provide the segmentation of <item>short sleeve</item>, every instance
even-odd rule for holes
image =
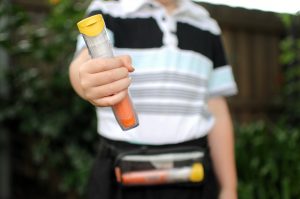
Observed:
[[[238,92],[237,87],[234,77],[233,73],[232,68],[227,62],[223,47],[222,40],[220,35],[215,35],[212,39],[212,52],[213,70],[210,76],[208,86],[209,96],[211,97],[222,96],[229,96],[234,95]]]
[[[80,51],[86,47],[86,46],[84,42],[84,40],[82,36],[82,35],[79,34],[77,37],[77,41],[75,53],[75,57],[80,53],[78,52],[82,52]]]

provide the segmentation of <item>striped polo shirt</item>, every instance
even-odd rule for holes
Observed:
[[[172,14],[168,14],[164,8],[157,2],[153,0],[134,0],[108,1],[94,0],[88,8],[87,15],[102,14],[104,18],[115,55],[131,55],[135,71],[131,74],[132,80],[129,90],[131,96],[139,118],[139,126],[131,130],[123,132],[117,123],[111,109],[106,107],[97,107],[98,133],[109,139],[141,144],[149,144],[153,145],[178,143],[199,138],[208,134],[214,124],[214,116],[208,111],[207,102],[209,98],[219,96],[228,96],[236,93],[237,89],[231,68],[226,62],[220,35],[221,31],[215,20],[211,18],[204,8],[188,0],[177,0],[177,8]],[[77,46],[77,52],[85,46],[80,35]]]

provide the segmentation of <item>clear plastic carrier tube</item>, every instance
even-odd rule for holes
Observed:
[[[120,171],[114,171],[116,172],[117,180],[123,184],[126,185],[153,185],[173,183],[180,182],[190,182],[199,183],[203,181],[204,179],[204,168],[202,164],[200,163],[194,163],[193,165],[189,167],[190,166],[179,168],[166,169],[150,170],[138,171],[128,172],[123,174],[117,173]]]
[[[101,57],[105,58],[109,58],[114,57],[111,44],[107,35],[105,23],[102,15],[98,14],[93,16],[86,18],[77,23],[78,28],[84,39],[86,45],[92,58],[96,58]],[[119,103],[112,106],[112,109],[116,119],[122,130],[127,130],[131,129],[135,127],[139,124],[137,115],[133,105],[132,101],[128,92],[125,98]]]

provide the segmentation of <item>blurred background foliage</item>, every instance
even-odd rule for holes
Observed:
[[[288,127],[287,125],[279,124],[272,124],[261,121],[236,127],[236,157],[239,180],[239,199],[251,199],[255,198],[262,199],[295,199],[300,197],[299,181],[300,176],[300,168],[299,163],[300,159],[299,150],[300,132],[299,127]]]
[[[97,148],[96,120],[94,108],[79,98],[71,88],[68,77],[68,66],[72,58],[78,33],[75,23],[84,17],[84,8],[88,6],[88,1],[80,0],[65,0],[63,1],[50,1],[48,6],[49,10],[47,15],[35,16],[21,8],[11,4],[6,4],[2,1],[0,7],[0,18],[4,19],[0,27],[0,47],[6,51],[10,57],[9,66],[6,70],[1,71],[0,82],[5,82],[0,88],[7,91],[1,93],[0,131],[9,132],[12,149],[11,153],[12,177],[12,198],[39,198],[83,198],[88,176]],[[300,68],[299,64],[300,48],[299,32],[294,30],[299,20],[298,16],[282,15],[282,19],[288,31],[281,44],[281,62],[283,66],[284,85],[282,89],[282,94],[279,98],[281,113],[279,119],[267,121],[262,121],[245,124],[236,124],[236,157],[238,166],[240,199],[258,198],[262,199],[275,198],[290,199],[300,198],[299,180],[300,176],[300,159],[298,142],[300,144]]]
[[[87,177],[94,155],[97,139],[94,108],[76,96],[70,85],[68,77],[68,65],[72,58],[75,48],[76,38],[78,34],[75,23],[84,16],[83,9],[88,2],[82,1],[65,0],[53,5],[49,5],[49,15],[32,15],[23,9],[12,4],[5,4],[1,1],[0,18],[7,17],[5,22],[0,31],[0,45],[9,53],[10,59],[9,67],[6,71],[6,82],[8,92],[1,96],[1,107],[0,119],[1,127],[9,132],[12,143],[12,167],[13,172],[12,181],[12,198],[24,198],[24,195],[33,195],[27,198],[51,198],[60,196],[66,198],[63,194],[72,195],[81,195],[85,188]]]
[[[281,103],[284,108],[282,113],[284,122],[290,125],[295,126],[300,126],[300,11],[296,16],[284,15],[280,15],[287,31],[286,37],[282,40],[280,45],[281,51],[280,61],[283,66],[284,85],[282,91],[281,99]]]

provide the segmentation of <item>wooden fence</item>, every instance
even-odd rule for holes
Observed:
[[[232,8],[225,6],[215,6],[208,4],[201,4],[209,10],[211,14],[219,23],[223,32],[223,40],[229,63],[232,65],[239,90],[239,94],[229,99],[229,103],[234,119],[241,122],[245,122],[253,120],[266,119],[269,114],[277,113],[276,99],[279,95],[281,80],[281,73],[279,61],[279,44],[283,31],[283,26],[277,14],[255,10],[248,10],[240,8]]]

